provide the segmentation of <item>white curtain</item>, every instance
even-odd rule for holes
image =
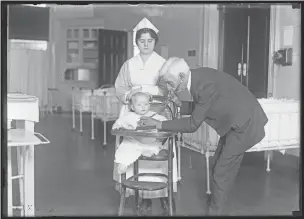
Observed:
[[[48,96],[47,92],[48,88],[48,78],[50,75],[49,55],[48,51],[26,49],[10,48],[8,52],[8,92],[19,92],[38,97],[40,106],[47,104]]]

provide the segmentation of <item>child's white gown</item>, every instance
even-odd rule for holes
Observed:
[[[122,164],[128,166],[134,163],[141,155],[150,157],[150,156],[158,154],[161,149],[163,149],[161,140],[154,137],[153,138],[139,137],[125,137],[121,143],[118,147],[115,154],[115,163]],[[113,126],[113,129],[118,128],[135,129],[141,116],[133,112],[127,112],[116,121]],[[154,113],[155,112],[149,111],[145,116],[151,117],[158,120],[162,121],[167,120],[165,117]]]

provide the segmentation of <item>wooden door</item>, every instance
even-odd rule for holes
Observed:
[[[253,7],[249,8],[248,13],[248,28],[247,41],[249,45],[247,45],[246,53],[247,69],[248,69],[246,77],[247,84],[246,85],[253,94],[258,98],[267,98],[268,74],[269,40],[269,36],[270,28],[269,30],[270,22],[270,7],[263,6],[259,7]]]
[[[267,97],[268,64],[269,37],[270,9],[268,6],[247,5],[249,4],[240,6],[232,5],[223,9],[224,21],[223,54],[223,71],[230,74],[240,81],[245,86],[258,98]]]
[[[123,63],[127,60],[127,43],[128,33],[124,31],[109,30],[101,29],[99,31],[99,62],[98,66],[99,72],[98,76],[99,87],[106,84],[110,84],[114,85],[117,76]]]
[[[230,74],[241,82],[243,78],[241,74],[242,73],[241,69],[243,65],[245,48],[246,34],[246,23],[245,18],[246,16],[244,12],[244,8],[240,6],[228,6],[223,9],[224,17],[224,33],[223,54],[224,52],[223,59],[223,71]]]

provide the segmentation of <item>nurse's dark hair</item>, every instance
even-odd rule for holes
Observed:
[[[138,40],[141,38],[142,34],[149,33],[152,39],[153,38],[155,41],[155,43],[156,45],[159,39],[157,33],[152,29],[148,28],[144,28],[139,30],[136,33],[135,40],[136,38],[136,43],[138,46]]]

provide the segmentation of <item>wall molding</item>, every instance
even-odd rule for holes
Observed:
[[[203,50],[202,65],[206,67],[215,68],[213,69],[218,69],[218,65],[219,43],[219,11],[217,5],[213,4],[209,4],[211,5],[204,5],[203,8]]]
[[[198,31],[199,29],[199,46],[197,60],[197,66],[199,67],[203,65],[203,38],[204,30],[203,26],[204,20],[204,6],[202,5],[200,5],[199,18],[198,25],[199,23]]]
[[[49,81],[48,82],[48,86],[51,88],[56,88],[57,84],[57,79],[56,62],[55,43],[55,28],[56,26],[54,17],[55,13],[55,9],[52,7],[50,7],[50,11],[49,28],[49,37],[48,48],[50,67],[50,76],[48,76]]]
[[[91,28],[95,27],[104,28],[104,20],[103,18],[99,18],[87,17],[80,18],[74,17],[76,18],[58,18],[58,19],[63,27],[65,28],[68,27],[91,27]]]
[[[268,97],[276,97],[277,95],[276,80],[276,74],[279,70],[279,66],[277,66],[273,63],[272,58],[274,51],[276,51],[281,48],[280,47],[280,22],[281,24],[280,17],[280,7],[282,6],[272,5],[270,11],[270,24],[269,43],[268,72],[268,88],[267,86]]]

